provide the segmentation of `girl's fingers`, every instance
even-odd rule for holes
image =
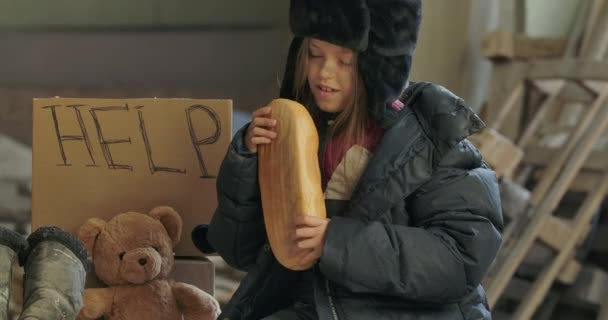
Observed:
[[[265,129],[261,127],[254,127],[252,130],[252,136],[255,137],[265,137],[273,139],[276,138],[277,134],[276,132]]]
[[[301,254],[306,255],[314,250],[312,249],[307,249],[301,250],[303,249],[299,249],[295,246],[292,246],[290,249],[289,254],[288,252],[289,257],[295,257]]]
[[[326,219],[317,217],[315,216],[301,215],[297,215],[294,220],[296,226],[301,226],[316,227],[321,225],[324,223]]]
[[[296,246],[300,249],[314,249],[320,246],[321,241],[320,237],[312,237],[314,238],[309,238],[304,240],[298,241]]]
[[[252,144],[256,145],[261,144],[267,144],[271,143],[272,140],[266,137],[262,137],[256,136],[257,137],[252,137],[251,140]]]
[[[275,126],[276,126],[276,119],[274,119],[263,117],[254,117],[252,121],[252,125],[255,127],[266,127],[271,128]]]
[[[315,236],[318,235],[318,230],[315,228],[307,227],[303,227],[305,228],[300,228],[296,229],[295,235],[296,239],[305,238],[310,238]]]
[[[317,250],[313,250],[307,254],[301,259],[299,263],[301,266],[306,265],[317,260],[320,256],[320,252]]]

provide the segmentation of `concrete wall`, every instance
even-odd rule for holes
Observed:
[[[286,25],[289,1],[283,0],[257,0],[253,1],[235,0],[131,0],[127,1],[119,0],[59,0],[49,1],[27,0],[0,0],[0,28],[7,29],[24,29],[28,30],[37,29],[88,29],[103,28],[107,29],[128,28],[177,28],[209,26],[219,27],[234,26],[269,26]]]
[[[469,106],[478,110],[483,102],[490,76],[490,64],[480,54],[480,42],[483,34],[494,27],[496,23],[497,0],[462,0],[456,1],[429,0],[424,1],[423,20],[421,27],[418,46],[414,58],[414,65],[411,78],[415,80],[431,81],[441,84],[465,99]]]
[[[286,29],[243,30],[116,32],[112,31],[82,32],[0,32],[0,41],[3,45],[0,56],[0,133],[6,133],[27,144],[31,144],[31,99],[35,97],[57,96],[72,97],[143,97],[228,98],[233,99],[235,108],[249,110],[262,106],[278,94],[277,77],[281,76],[289,39]]]
[[[567,36],[574,22],[578,8],[583,1],[559,0],[527,0],[525,3],[525,25],[526,33],[531,36],[550,37],[562,37]]]

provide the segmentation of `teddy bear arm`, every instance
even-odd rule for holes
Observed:
[[[219,316],[220,310],[219,304],[215,298],[204,291],[194,286],[188,284],[177,282],[172,282],[171,287],[179,308],[183,315],[185,320],[204,319],[204,320],[211,319],[215,319]]]
[[[84,303],[79,315],[79,320],[97,319],[110,312],[113,302],[114,291],[113,288],[92,288],[90,289],[86,289],[84,293]]]

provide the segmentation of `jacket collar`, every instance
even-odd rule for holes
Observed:
[[[430,83],[412,83],[401,97],[405,107],[399,111],[395,110],[394,115],[355,190],[346,212],[347,216],[358,217],[364,220],[372,220],[385,213],[396,203],[406,198],[429,180],[443,154],[471,134],[480,130],[484,125],[474,112],[464,105],[462,100],[444,88]]]

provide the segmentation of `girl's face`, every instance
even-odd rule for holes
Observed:
[[[335,113],[340,112],[353,103],[354,95],[356,69],[355,56],[352,50],[344,47],[339,46],[320,40],[310,38],[308,51],[307,76],[309,87],[319,108],[326,112]]]

